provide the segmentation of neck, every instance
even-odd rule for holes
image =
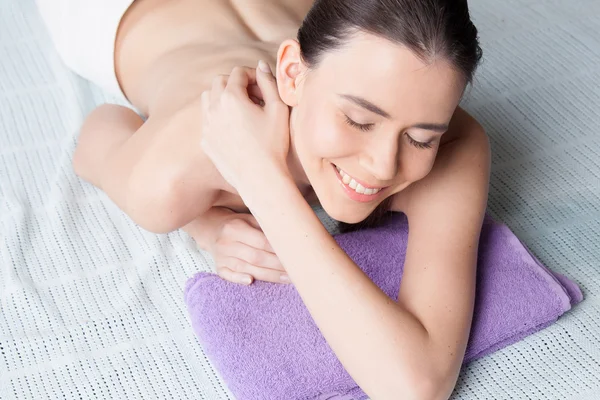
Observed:
[[[311,191],[311,185],[301,164],[296,151],[295,142],[295,133],[293,125],[293,108],[290,107],[290,124],[289,128],[290,132],[290,144],[287,159],[287,166],[292,177],[302,195],[306,197]]]

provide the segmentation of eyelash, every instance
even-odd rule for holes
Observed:
[[[367,131],[371,130],[374,124],[361,124],[357,123],[349,118],[348,116],[345,116],[346,123],[349,125],[362,131]]]
[[[352,120],[347,116],[345,116],[345,120],[347,124],[351,126],[364,132],[371,130],[374,124],[359,124]],[[407,135],[409,140],[410,144],[420,149],[428,149],[432,147],[432,143],[425,143],[414,140],[411,136]]]
[[[406,136],[409,138],[409,142],[414,146],[420,149],[429,149],[433,146],[432,145],[431,143],[427,143],[419,142],[415,140],[411,137],[408,135]]]

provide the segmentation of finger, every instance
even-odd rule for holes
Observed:
[[[228,254],[257,267],[281,271],[286,272],[279,259],[274,253],[252,247],[244,243],[237,242],[229,245],[228,248]]]
[[[263,98],[262,93],[260,90],[260,89],[257,84],[250,84],[247,89],[250,96],[254,96],[260,99],[262,99]]]
[[[247,94],[249,86],[257,84],[256,77],[256,70],[252,68],[238,66],[233,69],[229,78],[227,82],[226,90],[234,91],[237,93],[242,93]]]
[[[219,267],[217,270],[218,275],[223,279],[231,282],[240,284],[249,285],[253,282],[253,277],[248,274],[236,272],[226,267]]]
[[[273,249],[258,223],[252,215],[250,215],[246,217],[245,216],[244,221],[249,224],[249,229],[240,230],[236,239],[238,241],[249,245],[257,249],[261,249],[269,252],[274,253]]]
[[[225,89],[226,88],[229,77],[228,75],[217,75],[214,79],[213,77],[212,84],[210,94],[211,101],[213,101],[219,98],[222,94],[222,93]]]
[[[202,122],[203,131],[207,132],[207,126],[209,122],[208,120],[210,104],[210,91],[203,91],[200,97],[200,102],[202,115],[202,119],[201,124]]]
[[[248,214],[247,219],[247,223],[248,221],[251,225],[251,226],[258,230],[264,235],[264,233],[258,222],[255,217],[251,214]],[[272,253],[276,253],[275,252],[265,235],[265,237],[266,244],[263,248],[267,251]]]
[[[201,108],[204,112],[208,111],[210,103],[210,91],[206,90],[201,93],[200,100]]]
[[[237,216],[239,217],[251,226],[256,229],[262,230],[258,222],[255,217],[251,214],[241,214]]]
[[[264,106],[264,101],[262,93],[259,87],[255,84],[248,86],[248,94],[249,96],[255,103],[261,105],[259,106]]]
[[[275,77],[274,77],[270,67],[267,63],[261,60],[256,70],[256,76],[257,84],[262,94],[266,107],[270,104],[278,104],[282,103],[281,98],[280,98]]]
[[[287,274],[280,271],[258,267],[241,260],[234,257],[228,257],[225,265],[234,273],[230,275],[233,279],[237,279],[233,274],[251,275],[253,279],[267,282],[278,283],[290,283],[289,277]]]
[[[283,284],[287,284],[291,283],[289,277],[286,273],[268,269],[261,268],[250,265],[247,272],[253,276],[255,280],[258,280],[267,282]]]
[[[256,104],[261,106],[264,105],[264,102],[260,99],[252,95],[250,95],[250,99]]]

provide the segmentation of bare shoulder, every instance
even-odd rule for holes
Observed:
[[[310,10],[315,2],[315,0],[277,0],[279,1],[290,10],[294,12],[297,17],[302,21],[306,15]]]
[[[259,59],[274,63],[280,40],[272,42],[262,40],[254,34],[255,25],[270,31],[275,38],[280,39],[290,32],[297,30],[300,21],[293,17],[285,18],[285,7],[258,7],[253,3],[234,1],[230,2],[187,0],[172,2],[149,0],[133,5],[124,19],[118,33],[115,60],[119,81],[128,98],[138,109],[148,116],[151,112],[177,109],[209,87],[213,78],[217,75],[230,73],[233,67],[240,65],[255,66]],[[271,10],[264,15],[264,9]],[[275,4],[280,0],[270,0]]]
[[[210,89],[214,78],[220,75],[229,75],[234,67],[240,66],[255,67],[261,58],[274,66],[277,48],[274,44],[255,42],[245,43],[196,43],[175,49],[161,56],[149,69],[142,90],[139,91],[139,101],[147,104],[148,113],[172,113],[197,99],[203,91]]]
[[[450,195],[458,190],[467,190],[462,192],[465,197],[472,191],[479,192],[487,198],[491,156],[489,141],[488,137],[484,129],[475,118],[459,107],[456,111],[450,123],[449,130],[443,136],[433,168],[427,176],[421,180],[412,184],[404,190],[394,196],[391,207],[393,211],[400,211],[408,214],[419,204],[424,204],[430,201],[444,201],[443,198]],[[434,198],[440,196],[439,200]]]

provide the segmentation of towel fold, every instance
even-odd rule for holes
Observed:
[[[340,400],[363,399],[367,397],[345,370],[321,334],[293,285],[283,285],[257,281],[253,285],[244,286],[225,281],[214,274],[199,272],[187,281],[185,289],[185,299],[193,328],[208,357],[238,400],[310,400]],[[583,298],[579,287],[567,278],[545,268],[506,226],[485,217],[479,244],[476,298],[471,332],[463,364],[511,344],[549,325]],[[394,300],[398,297],[408,236],[408,223],[404,214],[396,213],[377,228],[336,235],[336,241],[378,287]]]

